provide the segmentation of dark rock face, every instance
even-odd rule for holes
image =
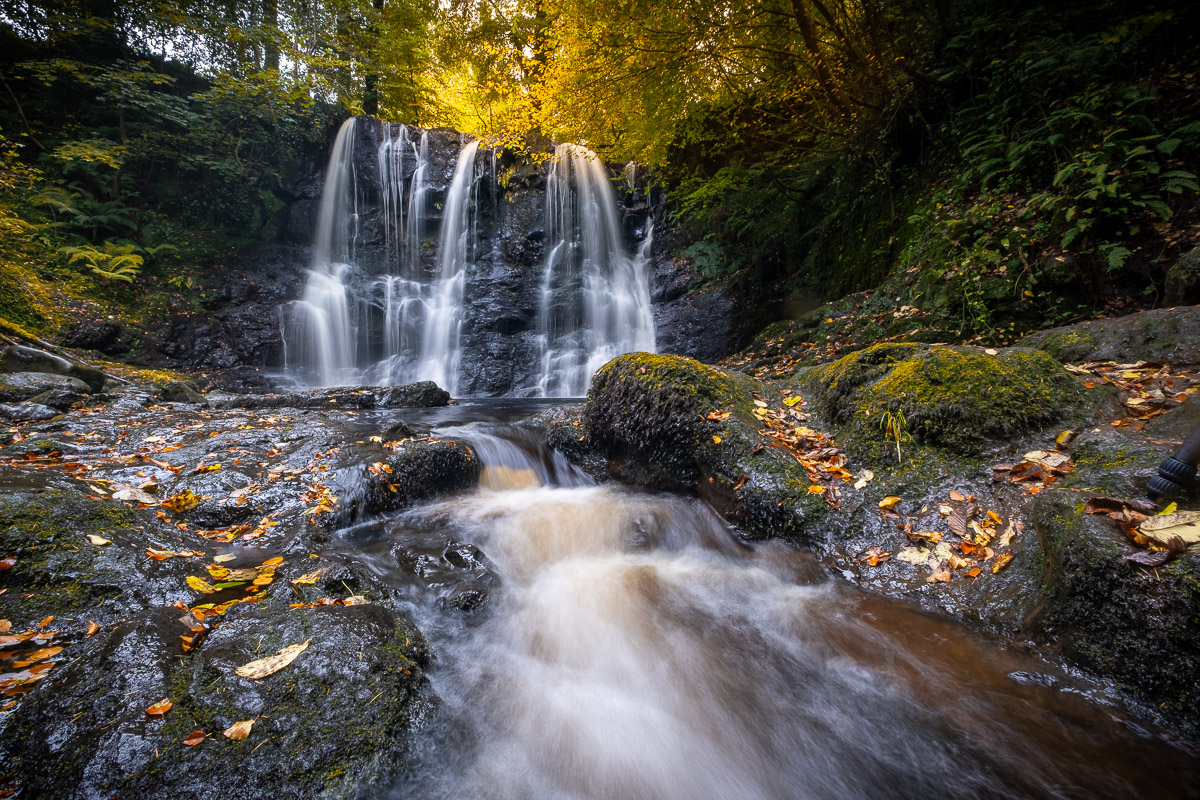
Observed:
[[[1122,317],[1087,321],[1068,326],[1040,331],[1022,339],[1020,345],[1044,350],[1061,361],[1076,363],[1091,361],[1105,361],[1132,362],[1140,360],[1165,361],[1177,366],[1200,365],[1200,306],[1148,310]]]
[[[316,153],[289,169],[279,190],[287,204],[276,219],[277,240],[241,250],[211,281],[221,292],[209,302],[207,316],[182,315],[165,320],[148,339],[141,341],[115,323],[83,322],[69,333],[70,344],[122,357],[139,365],[182,369],[206,374],[209,387],[254,392],[277,390],[279,383],[269,375],[284,365],[283,325],[290,302],[300,297],[312,259],[312,246],[328,153]],[[540,368],[536,329],[545,257],[546,165],[529,162],[508,151],[480,151],[477,160],[476,210],[470,243],[473,267],[465,288],[459,394],[466,396],[504,395],[535,384]],[[666,229],[655,232],[649,268],[659,351],[682,354],[709,361],[728,355],[747,340],[735,310],[735,291],[724,285],[687,295],[693,280],[690,264],[671,259],[671,235]],[[386,128],[376,119],[360,116],[356,129],[354,164],[360,198],[354,257],[360,268],[351,279],[365,284],[393,269],[395,242],[389,255],[377,155]],[[420,254],[421,271],[435,273],[442,208],[465,137],[449,129],[430,129],[426,231],[430,244]],[[662,217],[661,204],[642,179],[617,194],[627,248],[632,253],[649,233],[651,215]],[[359,293],[372,299],[359,312],[367,317],[380,314],[382,300],[363,287]],[[363,332],[359,353],[382,352],[382,344]],[[404,168],[416,169],[410,158]]]
[[[1196,248],[1182,256],[1169,271],[1166,277],[1164,301],[1169,306],[1191,305],[1200,304],[1200,248]]]

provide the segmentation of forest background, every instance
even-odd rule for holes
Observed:
[[[777,322],[764,337],[798,337],[796,297],[816,303],[868,291],[874,311],[926,315],[945,322],[934,336],[1004,343],[1033,328],[1193,299],[1200,267],[1183,258],[1200,240],[1197,170],[1200,151],[1198,11],[1193,4],[1162,2],[1000,2],[996,0],[672,0],[216,0],[2,0],[0,21],[0,326],[52,340],[79,316],[113,315],[142,326],[171,309],[202,311],[217,287],[208,279],[244,245],[273,238],[273,214],[284,205],[280,177],[303,154],[323,153],[338,122],[355,112],[422,126],[448,126],[537,154],[548,140],[582,141],[610,161],[638,160],[663,190],[674,256],[692,264],[694,288],[730,281]]]

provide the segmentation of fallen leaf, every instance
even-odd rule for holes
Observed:
[[[11,628],[11,624],[10,620],[6,619],[0,619],[0,634],[8,632]]]
[[[950,499],[959,502],[963,502],[966,500],[965,496],[956,490],[951,490],[949,494]]]
[[[176,512],[182,512],[192,508],[199,504],[199,500],[191,490],[186,489],[169,497],[161,502],[162,505]]]
[[[235,673],[240,676],[255,679],[261,679],[269,676],[279,671],[288,665],[311,644],[311,638],[304,642],[287,646],[274,655],[266,658],[253,661],[235,669]]]
[[[236,554],[228,553],[226,554],[218,555],[213,558],[213,561],[217,563],[225,563],[233,560],[236,558]]]
[[[104,546],[110,544],[111,540],[105,538],[95,534],[88,534],[87,537],[88,541],[93,545],[98,546]]]
[[[0,560],[0,571],[8,571],[17,563],[17,559],[14,557],[8,557]]]
[[[1184,511],[1170,514],[1149,517],[1138,525],[1137,531],[1156,545],[1173,549],[1181,544],[1184,549],[1190,549],[1200,545],[1200,511]],[[1171,540],[1180,540],[1176,544]]]
[[[141,489],[124,484],[115,483],[110,485],[117,490],[113,492],[111,499],[122,501],[131,501],[149,505],[154,505],[159,503],[159,499]]]
[[[172,708],[172,702],[168,699],[164,698],[164,699],[152,705],[146,709],[146,714],[153,716],[163,716]]]
[[[966,572],[967,575],[972,578],[976,578],[983,571],[977,567]]]
[[[940,582],[950,582],[952,575],[951,571],[945,563],[939,563],[933,572],[925,579],[927,583]]]
[[[733,491],[737,491],[746,483],[748,479],[748,475],[742,475],[734,485],[732,488]]]
[[[43,630],[55,620],[55,616],[51,615],[46,617],[38,623],[37,627],[39,630]]]
[[[784,404],[789,408],[801,403],[802,402],[802,397],[798,395],[794,395],[784,398]]]
[[[278,556],[265,560],[260,566],[264,568],[274,567],[284,564],[284,559]]]
[[[204,594],[210,594],[218,591],[215,587],[197,576],[188,576],[186,579],[187,585],[193,589]]]
[[[809,494],[822,494],[828,489],[825,485],[814,484],[809,486],[807,490]]]
[[[722,440],[720,436],[714,435],[713,434],[712,439],[715,444],[719,444]]]
[[[900,502],[901,498],[897,496],[888,496],[879,501],[878,506],[882,511],[890,511]]]
[[[85,634],[85,638],[89,638],[99,631],[102,627],[89,619],[87,633]]]
[[[855,489],[862,490],[874,477],[873,471],[864,469],[857,477],[853,485]]]
[[[1134,549],[1123,554],[1123,559],[1144,565],[1154,567],[1159,566],[1171,559],[1173,554],[1167,550],[1138,550]]]
[[[873,546],[859,556],[858,560],[868,564],[872,567],[877,566],[880,562],[890,560],[890,554],[882,548],[878,546]]]
[[[329,568],[320,568],[319,570],[304,574],[290,582],[293,584],[306,585],[313,585]]]
[[[901,550],[896,556],[898,560],[917,565],[932,563],[936,564],[936,559],[931,560],[931,554],[928,549],[916,547],[908,547]]]
[[[1000,554],[996,556],[991,568],[992,573],[995,574],[1006,568],[1013,558],[1013,553],[1009,551]]]
[[[203,731],[197,730],[185,737],[182,743],[187,746],[194,746],[199,744],[207,738],[207,735]]]
[[[235,723],[224,731],[223,735],[228,738],[235,741],[246,739],[249,735],[255,719],[240,721]]]

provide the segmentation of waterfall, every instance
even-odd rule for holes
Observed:
[[[345,382],[356,358],[357,318],[347,292],[346,279],[352,265],[358,229],[357,196],[353,157],[356,118],[351,117],[341,126],[334,141],[321,198],[317,223],[313,260],[301,298],[294,304],[292,330],[285,333],[288,359],[304,368],[323,385],[335,385]]]
[[[456,393],[458,381],[458,368],[461,361],[461,338],[464,285],[469,252],[469,236],[472,230],[470,195],[474,184],[474,164],[479,141],[472,141],[464,146],[460,152],[446,201],[439,241],[438,272],[425,322],[421,361],[418,371],[420,380],[432,380],[452,394]]]
[[[603,163],[593,152],[576,144],[558,144],[547,181],[546,228],[549,248],[543,271],[538,318],[538,343],[540,354],[539,394],[550,396],[579,396],[586,393],[592,374],[608,360],[625,352],[655,350],[654,327],[645,270],[653,233],[648,234],[633,258],[624,250],[615,194]]]
[[[620,353],[654,349],[654,328],[645,273],[653,232],[652,226],[632,256],[627,248],[617,198],[607,169],[595,154],[579,145],[558,145],[547,173],[544,212],[539,194],[526,185],[511,191],[499,182],[500,152],[464,137],[361,117],[348,119],[339,129],[330,154],[315,230],[313,256],[300,297],[283,308],[285,367],[293,377],[308,385],[395,384],[431,379],[454,394],[503,391],[548,396],[584,395],[595,370]],[[544,241],[540,267],[524,268],[507,256],[514,241],[523,248]],[[633,183],[633,167],[625,168],[625,183]]]

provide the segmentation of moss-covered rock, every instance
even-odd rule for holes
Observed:
[[[366,517],[401,510],[419,501],[441,494],[473,487],[479,480],[481,463],[469,446],[462,442],[431,440],[409,440],[398,443],[379,460],[361,464],[352,470],[347,484],[352,490],[344,498],[339,512],[326,518],[324,528],[340,527]]]
[[[1110,519],[1085,514],[1083,501],[1077,493],[1052,489],[1038,496],[1031,509],[1044,552],[1047,601],[1038,623],[1041,635],[1056,644],[1066,658],[1100,675],[1116,680],[1128,691],[1169,717],[1190,737],[1200,733],[1200,582],[1200,554],[1187,554],[1160,567],[1149,568],[1121,558],[1131,545]]]
[[[1040,331],[1022,339],[1019,345],[1043,350],[1062,362],[1077,363],[1096,361],[1136,362],[1140,360],[1167,361],[1176,366],[1200,365],[1200,307],[1192,306],[1141,312],[1118,318],[1091,320],[1067,326]]]
[[[775,447],[764,447],[753,412],[756,392],[765,398],[771,390],[760,382],[739,373],[727,373],[684,357],[635,353],[615,358],[595,374],[583,418],[584,447],[608,459],[611,470],[623,481],[652,488],[698,493],[751,536],[781,536],[795,542],[805,542],[813,522],[825,516],[825,501],[808,492],[810,481],[794,459]],[[709,413],[722,410],[730,412],[724,420],[708,420]]]
[[[1028,432],[1068,415],[1081,398],[1081,385],[1056,361],[1043,352],[1013,348],[991,355],[973,347],[930,347],[913,344],[878,344],[806,373],[803,384],[819,398],[819,406],[826,415],[858,436],[859,442],[885,443],[888,427],[903,440],[936,445],[964,454],[978,453],[994,439]]]

